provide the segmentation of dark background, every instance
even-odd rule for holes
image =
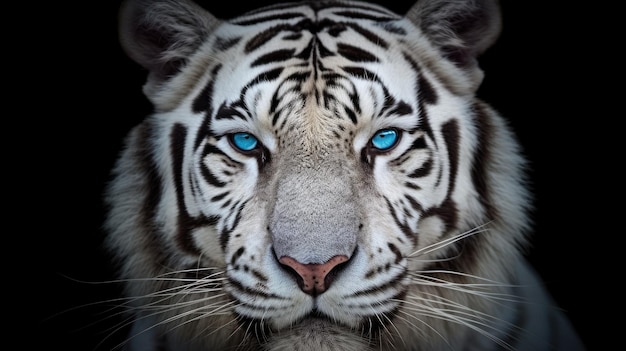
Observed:
[[[13,174],[9,187],[27,180],[18,199],[12,201],[7,219],[14,224],[10,237],[24,239],[24,244],[4,249],[28,264],[14,276],[15,294],[25,298],[24,304],[33,309],[27,315],[19,313],[13,324],[25,345],[39,344],[47,349],[80,350],[109,350],[122,340],[123,332],[114,332],[122,320],[109,317],[108,308],[115,304],[94,304],[119,296],[119,285],[103,282],[113,278],[106,256],[101,250],[103,212],[100,196],[126,133],[151,110],[141,92],[146,73],[123,55],[117,41],[117,15],[119,1],[96,1],[39,8],[42,21],[23,24],[35,29],[27,37],[25,48],[13,52],[29,66],[24,79],[13,87],[22,97],[17,117],[26,133],[20,140],[30,150],[27,157],[10,158],[19,169],[30,170]],[[536,199],[534,246],[528,255],[559,304],[571,318],[590,350],[599,349],[609,328],[602,314],[610,311],[615,283],[602,282],[597,273],[609,270],[612,263],[600,253],[612,243],[606,199],[601,195],[607,182],[598,176],[597,169],[610,173],[611,158],[604,160],[595,140],[600,139],[595,124],[602,116],[596,109],[601,100],[596,94],[601,85],[594,81],[599,72],[593,67],[596,58],[590,54],[598,44],[590,38],[587,13],[566,7],[538,8],[535,2],[503,1],[503,33],[494,47],[483,56],[481,63],[487,74],[479,95],[510,120],[530,161],[530,174]],[[220,18],[228,18],[269,1],[214,3],[204,0],[203,5]],[[402,13],[410,7],[411,1],[385,2],[393,10]],[[5,73],[16,73],[12,65],[5,63]],[[613,198],[617,189],[607,193]]]

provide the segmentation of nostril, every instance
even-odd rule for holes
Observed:
[[[303,279],[294,268],[279,261],[285,270],[285,271],[292,275],[301,290],[304,290],[309,287],[304,287],[304,281]]]
[[[346,255],[338,255],[333,257],[325,263],[321,264],[308,263],[304,264],[289,256],[284,256],[279,259],[279,262],[286,267],[290,268],[290,272],[295,273],[296,281],[303,292],[314,296],[320,294],[326,291],[335,278],[338,272],[349,259]]]
[[[326,275],[324,278],[324,286],[325,286],[327,290],[329,286],[334,282],[335,278],[338,274],[343,268],[343,267],[347,265],[349,259],[345,260],[345,261],[335,265]]]

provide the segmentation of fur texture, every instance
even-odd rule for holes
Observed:
[[[150,72],[144,90],[156,110],[130,133],[107,190],[109,246],[126,286],[126,304],[133,329],[126,345],[132,350],[544,350],[583,350],[579,339],[524,260],[532,198],[528,191],[520,147],[504,119],[474,95],[483,77],[476,58],[494,43],[501,27],[497,1],[420,0],[403,16],[366,2],[324,1],[278,4],[223,22],[189,0],[130,1],[122,7],[120,37],[127,54]]]

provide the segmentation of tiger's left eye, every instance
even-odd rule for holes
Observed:
[[[229,136],[231,143],[234,147],[241,151],[246,152],[256,149],[259,144],[258,139],[253,135],[249,133],[245,132],[237,132]]]
[[[382,129],[377,131],[371,139],[370,142],[373,147],[378,150],[382,151],[386,151],[392,148],[396,145],[399,140],[399,132],[395,129],[391,128]]]

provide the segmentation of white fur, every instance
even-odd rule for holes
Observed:
[[[162,1],[130,1],[122,14],[123,45],[131,57],[151,71],[144,90],[156,111],[130,133],[105,198],[111,208],[107,222],[108,245],[120,266],[120,278],[125,279],[128,313],[135,322],[128,343],[131,350],[199,350],[222,349],[257,350],[473,350],[530,349],[583,350],[565,315],[550,307],[553,303],[522,257],[530,224],[531,197],[526,186],[525,163],[515,137],[504,119],[474,95],[484,74],[476,64],[477,56],[491,45],[499,33],[500,19],[496,1],[420,0],[404,18],[368,3],[355,3],[357,12],[390,19],[384,24],[356,18],[342,30],[301,31],[297,37],[288,29],[266,41],[254,41],[259,33],[272,33],[278,24],[293,25],[316,14],[304,5],[288,10],[300,16],[252,25],[245,24],[268,14],[250,14],[225,24],[190,2]],[[278,261],[283,255],[306,264],[322,265],[335,256],[349,257],[324,292],[314,296],[301,289],[293,273]],[[373,53],[377,60],[351,63],[349,55],[317,56],[318,79],[287,80],[291,74],[313,69],[313,62],[294,57],[278,63],[252,64],[281,48],[301,52],[311,41],[333,52],[361,49]],[[368,143],[377,130],[395,128],[401,141],[387,152],[376,151]],[[265,148],[249,153],[240,151],[227,138],[238,131],[253,134]],[[339,12],[323,8],[316,16],[340,23],[348,20]],[[256,77],[282,66],[279,78],[252,80]],[[324,80],[320,67],[338,74],[334,80]],[[457,23],[475,23],[475,30],[459,31]],[[215,115],[226,105],[236,117]],[[370,39],[356,28],[366,28],[381,41]],[[418,84],[429,84],[437,100],[428,102],[428,88]],[[365,74],[349,74],[350,67],[358,67]],[[160,33],[162,41],[154,42],[152,30]],[[252,50],[245,46],[262,42]]]

